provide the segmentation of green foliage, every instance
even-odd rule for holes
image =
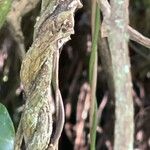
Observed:
[[[11,6],[11,2],[13,1],[9,0],[0,0],[0,29],[2,27],[5,21],[7,15],[9,11]]]
[[[13,150],[14,142],[15,132],[14,127],[8,112],[4,105],[0,104],[0,150]]]

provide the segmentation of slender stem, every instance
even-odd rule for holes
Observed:
[[[90,58],[89,73],[89,80],[91,88],[91,101],[90,118],[90,143],[90,148],[91,150],[95,150],[96,136],[97,119],[97,110],[96,93],[97,76],[97,62],[98,64],[97,58],[98,60],[97,52],[97,48],[99,32],[100,20],[100,13],[98,7],[95,5],[96,6],[95,10],[96,11],[92,13],[96,14],[92,16],[94,16],[93,23],[95,24],[91,27],[93,27],[92,42],[92,49]]]

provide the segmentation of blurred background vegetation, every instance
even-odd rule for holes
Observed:
[[[66,120],[64,129],[60,143],[60,149],[66,148],[71,150],[72,149],[81,150],[88,149],[89,145],[89,127],[88,116],[90,104],[90,90],[88,81],[89,63],[92,42],[91,41],[91,7],[90,0],[83,0],[83,8],[77,11],[75,18],[76,23],[75,26],[75,34],[71,36],[71,39],[63,48],[60,59],[60,70],[59,74],[60,84],[60,88],[63,97],[66,114]],[[8,21],[5,22],[0,30],[0,102],[5,105],[8,110],[15,127],[16,128],[18,124],[25,100],[23,92],[23,88],[20,82],[19,73],[22,59],[20,58],[21,53],[18,49],[19,45],[18,42],[11,31],[11,27]],[[131,64],[132,78],[134,87],[133,92],[135,112],[135,147],[144,150],[150,149],[150,95],[150,50],[134,42],[129,42],[129,47]],[[101,117],[98,121],[96,145],[96,149],[107,150],[111,150],[113,145],[114,103],[111,98],[107,83],[107,76],[102,64],[101,61],[99,52],[101,47],[98,47],[98,67],[97,88],[96,93],[98,108],[98,112]],[[150,38],[150,0],[130,0],[130,25],[146,36]],[[23,16],[21,23],[21,28],[23,32],[25,48],[27,51],[32,43],[34,25],[40,10],[40,2],[35,8]],[[0,19],[1,17],[1,7],[0,9]],[[1,21],[0,28],[2,23]]]

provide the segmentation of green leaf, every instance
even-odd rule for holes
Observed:
[[[5,21],[7,15],[9,11],[11,6],[12,0],[0,0],[0,29],[2,27]]]
[[[14,127],[8,112],[4,105],[0,104],[0,150],[13,150],[14,144],[15,132]]]

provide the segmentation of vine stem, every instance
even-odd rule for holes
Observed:
[[[96,136],[97,118],[97,108],[96,93],[97,75],[98,56],[97,51],[97,46],[99,34],[100,18],[100,13],[97,5],[96,4],[95,6],[96,2],[95,0],[95,4],[93,3],[92,13],[93,18],[92,16],[92,32],[93,30],[92,37],[92,46],[90,59],[89,70],[89,80],[91,88],[91,101],[90,118],[90,148],[91,150],[95,150]]]

